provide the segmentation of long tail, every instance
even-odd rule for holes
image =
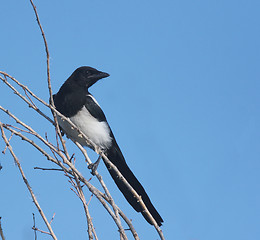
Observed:
[[[134,175],[127,165],[122,153],[119,147],[115,141],[113,141],[113,145],[106,151],[106,154],[109,160],[114,164],[124,177],[127,181],[133,188],[142,198],[142,199],[148,210],[155,220],[159,226],[161,226],[163,221],[163,220],[151,202],[148,196],[143,187]],[[147,221],[148,223],[152,224],[147,215],[144,211],[143,213],[140,205],[125,185],[118,177],[115,171],[106,165],[110,174],[121,192],[122,192],[126,199],[129,203],[137,212],[141,212],[144,217]]]

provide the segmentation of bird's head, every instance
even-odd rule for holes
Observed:
[[[104,72],[98,71],[97,69],[90,67],[86,66],[82,66],[82,67],[77,68],[72,74],[70,77],[70,80],[75,82],[75,83],[81,87],[88,88],[90,87],[98,81],[98,80],[109,76],[109,74]]]

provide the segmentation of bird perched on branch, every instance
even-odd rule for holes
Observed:
[[[59,90],[57,94],[53,95],[54,103],[57,110],[72,121],[90,140],[102,150],[107,157],[116,167],[127,181],[142,199],[148,210],[159,226],[161,226],[163,220],[151,202],[145,190],[128,166],[114,136],[103,112],[101,108],[94,97],[90,94],[88,89],[100,79],[108,77],[110,75],[90,67],[83,66],[75,70],[69,78],[64,83]],[[145,219],[151,224],[152,224],[151,220],[138,201],[123,181],[118,176],[117,172],[108,166],[106,162],[105,163],[109,172],[119,189],[133,208],[138,212],[141,212]],[[84,146],[87,146],[93,148],[93,146],[87,143],[77,130],[71,128],[70,124],[58,117],[59,124],[63,132],[70,138]]]

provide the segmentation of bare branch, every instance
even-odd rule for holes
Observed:
[[[35,227],[31,228],[36,231],[38,231],[45,234],[50,235],[51,235],[49,232],[41,230]]]
[[[54,219],[55,215],[55,213],[54,213],[51,220],[50,221],[50,225]]]
[[[51,100],[51,105],[54,106],[53,102],[51,85],[50,76],[50,58],[47,41],[45,35],[45,34],[41,25],[40,21],[36,7],[33,2],[34,1],[30,0],[32,6],[34,10],[35,16],[36,14],[36,19],[42,35],[44,42],[46,54],[47,62],[47,76],[49,92]]]
[[[33,2],[34,1],[30,0],[30,2],[33,8],[36,18],[37,22],[41,32],[44,42],[46,55],[47,63],[47,78],[49,93],[50,104],[53,108],[54,107],[53,94],[51,85],[50,72],[50,55],[49,53],[47,41],[41,24],[40,21],[36,7]],[[53,112],[52,111],[53,115],[55,124],[55,128],[57,132],[61,142],[66,156],[68,156],[69,155],[67,151],[66,146],[61,134],[56,114]]]
[[[47,81],[48,83],[49,95],[50,104],[53,108],[54,106],[53,93],[52,91],[50,75],[50,58],[47,41],[42,27],[40,21],[36,7],[33,2],[32,0],[30,0],[30,1],[35,13],[37,22],[41,32],[44,42],[46,54],[47,64]],[[56,113],[52,111],[54,119],[55,124],[55,128],[57,132],[61,142],[66,155],[68,156],[68,154],[65,143],[62,137],[57,119]]]
[[[47,170],[51,171],[49,170],[58,171],[63,171],[61,172],[65,171],[63,169],[51,168],[44,168],[38,167],[34,167],[34,169],[39,170]]]

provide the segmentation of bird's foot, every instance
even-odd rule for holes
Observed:
[[[88,169],[91,169],[91,173],[92,175],[96,175],[96,171],[100,162],[101,158],[101,156],[99,156],[96,162],[89,164]]]

